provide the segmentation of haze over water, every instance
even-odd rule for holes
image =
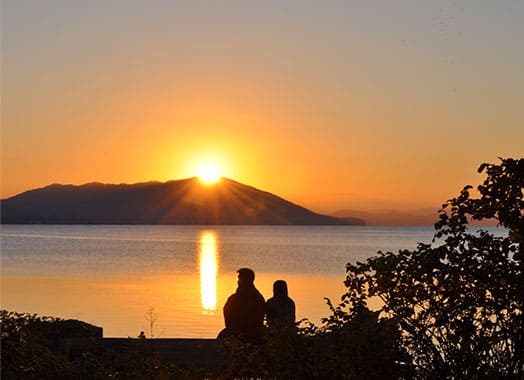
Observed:
[[[144,314],[152,307],[158,316],[153,332],[156,337],[214,337],[223,327],[222,308],[227,297],[236,290],[236,269],[250,266],[256,273],[255,283],[266,299],[272,297],[272,282],[282,278],[288,282],[290,294],[297,304],[297,319],[308,318],[316,324],[329,313],[323,297],[330,297],[336,304],[344,291],[345,263],[362,261],[382,250],[396,251],[402,248],[415,248],[417,242],[429,242],[433,235],[432,227],[371,227],[349,226],[330,227],[266,226],[222,226],[218,227],[186,226],[25,226],[3,225],[1,231],[2,269],[2,309],[78,319],[103,327],[105,336],[137,336],[141,330],[149,332]]]

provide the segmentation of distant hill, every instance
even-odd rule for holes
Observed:
[[[413,210],[394,210],[372,211],[342,210],[332,213],[331,216],[345,220],[365,220],[367,225],[374,226],[433,226],[435,222],[439,220],[438,209],[422,208]],[[487,219],[480,221],[469,221],[470,226],[494,226],[498,223],[493,219]]]
[[[365,220],[367,225],[382,226],[432,226],[438,219],[438,212],[434,209],[425,208],[425,209],[410,210],[404,211],[394,210],[372,211],[342,210],[330,214],[335,217],[344,219],[348,217]]]
[[[1,223],[6,224],[168,224],[193,225],[336,225],[353,224],[352,220],[344,220],[334,217],[318,214],[270,193],[224,178],[214,185],[204,185],[196,178],[165,182],[153,182],[117,185],[94,183],[79,186],[54,184],[43,188],[28,191],[1,201]]]

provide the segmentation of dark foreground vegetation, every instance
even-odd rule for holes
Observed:
[[[222,342],[212,367],[164,359],[143,339],[129,339],[134,342],[117,354],[108,355],[102,347],[92,346],[81,353],[67,355],[51,343],[49,330],[56,320],[2,311],[2,379],[229,379],[233,378],[294,379],[524,379],[524,324],[522,310],[524,295],[523,261],[524,257],[524,159],[502,159],[500,164],[482,164],[478,171],[486,173],[486,179],[472,196],[472,186],[466,186],[457,197],[445,202],[435,225],[435,237],[432,244],[420,243],[415,251],[403,250],[397,253],[382,252],[362,263],[348,263],[345,283],[347,290],[339,304],[334,305],[328,300],[330,314],[319,327],[303,321],[293,331],[268,329],[264,345],[254,347],[237,342]],[[496,237],[484,231],[478,233],[467,229],[468,221],[493,218],[509,232],[506,237]],[[382,307],[371,312],[368,307],[369,300],[380,300]]]

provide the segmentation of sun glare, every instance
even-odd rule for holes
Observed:
[[[201,166],[198,173],[198,176],[201,181],[206,184],[212,184],[218,182],[221,177],[217,167],[216,167],[212,165],[204,165],[206,166]]]

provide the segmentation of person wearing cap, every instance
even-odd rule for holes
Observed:
[[[237,271],[237,282],[238,286],[236,292],[229,297],[223,309],[225,324],[226,327],[224,332],[226,336],[232,336],[250,343],[257,344],[262,342],[264,331],[265,302],[264,298],[256,288],[254,284],[255,275],[252,269],[242,268]]]

